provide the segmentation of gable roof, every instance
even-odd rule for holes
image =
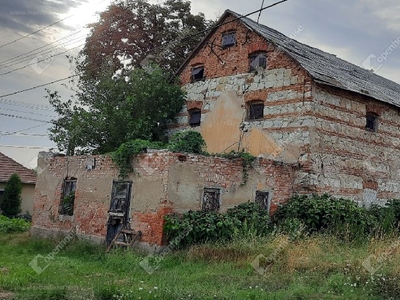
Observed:
[[[400,85],[363,68],[341,59],[334,55],[304,44],[292,39],[277,31],[232,11],[226,10],[216,25],[219,26],[228,15],[232,15],[240,20],[248,29],[257,33],[268,41],[272,43],[296,61],[308,72],[315,82],[362,94],[395,106],[400,107]],[[192,53],[177,72],[180,72],[190,59],[197,53],[200,48],[215,31],[217,29],[213,29]]]
[[[19,176],[23,184],[24,183],[31,184],[35,184],[36,182],[36,173],[23,166],[9,157],[0,152],[0,182],[7,182],[11,175],[15,173]]]

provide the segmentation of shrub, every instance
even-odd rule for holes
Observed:
[[[340,198],[338,199],[326,194],[319,196],[314,194],[312,195],[295,195],[289,200],[288,204],[280,207],[274,216],[274,221],[278,226],[283,223],[288,219],[298,219],[303,223],[307,232],[312,233],[316,232],[329,233],[336,235],[340,237],[352,240],[356,238],[362,238],[368,236],[373,228],[377,227],[377,221],[370,212],[364,208],[360,207],[353,200]]]
[[[208,242],[223,241],[231,240],[234,236],[243,235],[250,233],[258,235],[265,235],[269,229],[269,217],[266,211],[262,209],[257,203],[245,203],[228,210],[226,214],[216,212],[190,211],[180,216],[176,214],[170,215],[165,217],[166,221],[164,228],[168,239],[173,247],[180,248],[186,247],[190,245]]]
[[[206,144],[203,138],[199,132],[193,131],[185,131],[179,132],[174,134],[171,138],[168,145],[168,150],[175,152],[182,152],[202,154]]]
[[[159,149],[163,147],[163,144],[159,142],[152,142],[145,140],[138,139],[132,140],[127,142],[123,144],[115,151],[111,153],[111,157],[113,161],[119,169],[120,174],[119,175],[120,178],[125,178],[129,173],[133,171],[132,166],[132,157],[138,154],[145,152],[149,148],[155,149]]]
[[[377,226],[375,230],[375,234],[381,234],[397,232],[399,228],[400,216],[400,199],[393,199],[389,201],[383,206],[373,205],[370,209],[370,214],[375,218],[377,222]]]
[[[6,184],[2,198],[2,201],[0,207],[2,210],[4,215],[11,217],[16,215],[21,212],[21,200],[22,182],[17,174],[13,174],[9,179]]]
[[[8,233],[23,232],[29,230],[30,224],[30,223],[22,219],[16,218],[9,218],[5,216],[0,215],[0,233]]]

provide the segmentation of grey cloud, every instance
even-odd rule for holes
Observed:
[[[57,21],[60,19],[60,14],[66,14],[70,9],[80,5],[87,1],[67,0],[68,1],[60,0],[53,1],[41,0],[32,0],[28,1],[3,1],[0,10],[0,26],[2,30],[9,29],[25,34],[33,31]],[[66,25],[58,24],[56,26],[67,29]]]

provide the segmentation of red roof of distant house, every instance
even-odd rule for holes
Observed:
[[[33,171],[25,167],[2,153],[0,153],[0,182],[7,182],[11,176],[15,173],[18,174],[18,175],[23,183],[34,184],[36,183],[36,173]]]

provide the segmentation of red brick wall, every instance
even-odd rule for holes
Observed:
[[[132,227],[143,232],[141,242],[152,244],[161,245],[165,242],[163,232],[164,216],[174,211],[181,212],[201,209],[201,200],[202,192],[205,187],[221,188],[221,212],[242,202],[254,201],[255,191],[268,189],[273,192],[271,212],[275,211],[278,204],[282,204],[286,202],[293,192],[293,184],[294,168],[285,164],[280,165],[265,159],[257,159],[249,170],[249,177],[247,183],[243,185],[243,168],[241,159],[227,159],[187,154],[180,154],[160,151],[153,153],[140,155],[134,160],[135,174],[131,174],[129,179],[133,181],[131,208]],[[46,161],[39,159],[39,164],[43,170],[38,176],[32,228],[43,231],[67,231],[76,226],[78,235],[90,236],[104,239],[106,234],[108,214],[113,179],[117,179],[118,171],[108,156],[93,156],[96,160],[96,166],[94,170],[86,170],[86,157],[55,157]],[[63,180],[67,177],[77,177],[77,185],[73,217],[60,216],[59,211]],[[152,183],[159,187],[160,192],[151,198],[146,198],[147,191]]]
[[[291,68],[293,76],[297,75],[306,76],[306,72],[292,59],[279,50],[272,44],[266,42],[264,38],[249,30],[239,21],[229,22],[235,17],[228,17],[223,23],[228,23],[218,28],[187,64],[181,73],[180,77],[182,86],[191,82],[191,72],[192,66],[202,64],[205,68],[205,78],[215,78],[228,76],[245,73],[248,73],[250,66],[249,55],[254,52],[263,51],[267,51],[267,69],[287,68]],[[222,34],[231,30],[236,31],[236,45],[225,49],[221,48],[222,38]]]

